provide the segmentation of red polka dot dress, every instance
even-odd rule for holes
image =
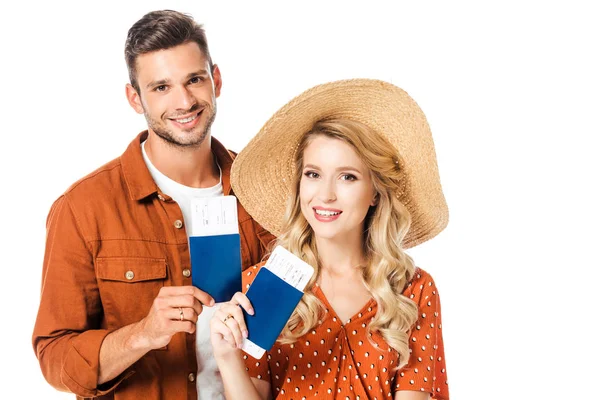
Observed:
[[[369,334],[367,327],[377,310],[377,303],[373,298],[356,314],[347,321],[340,321],[318,285],[313,287],[313,293],[322,301],[326,311],[319,325],[291,345],[277,342],[259,361],[243,353],[244,361],[250,376],[270,382],[273,396],[278,399],[310,399],[393,399],[395,391],[408,390],[428,392],[435,399],[449,399],[442,334],[440,302],[435,283],[429,274],[418,268],[413,279],[403,294],[418,304],[419,312],[418,319],[409,337],[410,357],[408,364],[400,370],[395,369],[399,358],[397,352],[387,345],[378,333]],[[261,265],[248,269],[244,274],[245,288],[250,285]]]

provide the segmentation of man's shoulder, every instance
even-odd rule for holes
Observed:
[[[95,196],[104,196],[108,194],[113,194],[123,188],[124,180],[121,162],[121,157],[117,157],[98,168],[75,182],[65,191],[64,195],[68,197],[72,201],[76,201],[81,199],[88,201]]]

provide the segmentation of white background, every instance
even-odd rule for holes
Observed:
[[[425,111],[434,135],[443,187],[450,209],[450,224],[444,233],[409,253],[435,277],[442,297],[447,363],[452,399],[553,399],[598,398],[599,357],[597,319],[599,302],[596,293],[598,275],[599,171],[597,138],[600,133],[600,23],[591,2],[475,1],[427,2],[328,2],[265,2],[169,1],[120,2],[115,7],[97,3],[23,2],[3,7],[0,27],[2,84],[0,137],[2,279],[0,293],[2,349],[0,363],[3,398],[69,399],[74,397],[57,392],[44,381],[30,343],[38,303],[47,213],[52,203],[71,183],[122,153],[134,136],[145,127],[145,120],[130,109],[123,94],[127,76],[122,50],[128,27],[149,10],[167,8],[188,12],[206,26],[212,57],[222,70],[224,84],[213,134],[233,150],[239,150],[280,106],[312,85],[343,78],[368,77],[389,81],[407,90]]]

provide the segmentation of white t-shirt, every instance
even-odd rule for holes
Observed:
[[[198,369],[196,383],[199,400],[224,400],[224,386],[213,353],[210,336],[209,322],[217,308],[218,304],[212,307],[204,306],[203,311],[198,318],[196,330],[196,352]],[[220,179],[217,185],[207,188],[193,188],[180,184],[161,173],[150,161],[145,150],[145,141],[141,144],[143,157],[153,179],[162,192],[168,195],[180,205],[184,220],[184,227],[192,226],[191,213],[192,215],[191,204],[193,198],[204,197],[214,197],[223,195],[222,174],[220,167]]]

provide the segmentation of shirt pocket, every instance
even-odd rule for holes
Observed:
[[[108,329],[116,329],[139,321],[147,316],[154,300],[165,283],[167,276],[167,268],[166,259],[156,258],[121,257],[96,258],[96,273],[106,321]]]

